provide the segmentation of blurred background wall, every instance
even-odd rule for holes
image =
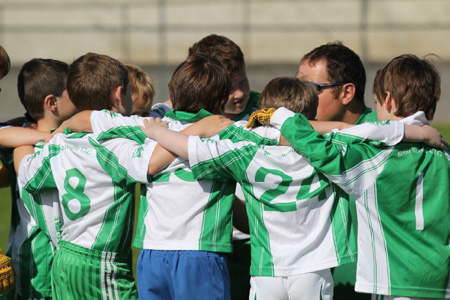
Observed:
[[[239,45],[244,52],[249,80],[253,90],[260,91],[269,80],[276,76],[295,75],[301,57],[315,47],[328,42],[339,40],[359,54],[365,64],[367,73],[366,102],[368,106],[374,107],[371,89],[375,72],[395,56],[405,53],[411,53],[422,56],[432,52],[439,57],[435,62],[442,76],[442,95],[435,117],[435,123],[450,123],[450,87],[450,1],[446,0],[255,0],[146,0],[1,0],[0,5],[0,43],[9,53],[13,66],[11,72],[0,84],[2,91],[0,95],[0,122],[24,113],[24,109],[19,104],[16,88],[17,74],[22,64],[35,57],[60,59],[68,63],[87,52],[107,54],[124,62],[138,64],[151,76],[157,89],[156,103],[168,99],[167,84],[174,69],[186,57],[189,46],[207,35],[214,33],[227,36]]]

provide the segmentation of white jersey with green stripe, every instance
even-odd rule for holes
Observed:
[[[45,231],[39,227],[35,220],[33,211],[30,212],[24,201],[27,197],[20,197],[19,192],[20,188],[16,184],[14,179],[14,184],[11,189],[18,192],[12,194],[13,218],[12,222],[15,226],[11,226],[8,249],[8,253],[11,257],[17,274],[15,288],[15,293],[19,295],[24,299],[29,299],[51,297],[51,281],[50,274],[51,264],[56,248]],[[47,193],[41,197],[53,198],[55,193]]]
[[[238,182],[244,192],[250,228],[251,254],[251,262],[250,275],[255,276],[291,276],[331,268],[341,264],[356,260],[355,244],[351,245],[351,228],[346,215],[341,214],[344,210],[341,203],[334,202],[336,191],[326,178],[315,170],[300,154],[290,147],[284,146],[261,146],[248,141],[236,140],[223,140],[217,141],[195,137],[189,137],[189,158],[194,176],[198,179],[212,179]]]
[[[450,157],[449,153],[418,143],[400,143],[394,146],[389,146],[368,142],[354,135],[337,132],[330,136],[331,140],[326,139],[312,129],[303,116],[281,111],[272,117],[271,123],[277,126],[294,147],[300,151],[315,167],[356,199],[358,226],[358,251],[356,291],[374,294],[409,297],[450,299]],[[419,112],[400,121],[406,124],[415,125],[429,124],[423,112]]]
[[[165,169],[152,177],[145,190],[141,192],[141,202],[134,246],[138,248],[161,250],[196,250],[228,253],[232,251],[232,206],[235,190],[235,183],[209,180],[196,180],[192,174],[189,162],[184,159],[178,158]],[[92,127],[95,135],[101,140],[114,137],[117,131],[124,133],[129,130],[129,139],[136,133],[136,125],[142,125],[144,118],[133,116],[128,118],[98,111],[92,113],[91,118]],[[245,123],[236,123],[223,131],[214,138],[216,139],[243,137],[257,142],[277,144],[280,136],[278,129],[270,128],[269,130],[253,131],[246,129]],[[196,114],[177,111],[167,112],[165,118],[171,130],[180,131],[197,121],[212,114],[202,110]]]
[[[147,139],[142,145],[133,140],[125,139],[112,139],[104,142],[100,145],[90,134],[81,133],[67,134],[57,134],[39,153],[25,157],[20,164],[19,179],[24,189],[30,193],[37,194],[57,188],[59,192],[59,206],[62,214],[61,223],[61,239],[86,248],[107,252],[124,253],[129,253],[132,239],[135,195],[135,183],[147,181],[147,167],[154,148],[154,143]]]

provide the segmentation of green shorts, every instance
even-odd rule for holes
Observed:
[[[52,267],[52,285],[53,299],[138,299],[137,291],[134,278],[128,261],[128,256],[110,252],[105,252],[88,249],[65,241],[60,241],[60,247],[55,256]]]

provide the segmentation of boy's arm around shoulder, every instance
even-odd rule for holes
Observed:
[[[179,156],[187,159],[187,148],[183,147],[183,143],[186,136],[194,136],[209,137],[218,133],[234,122],[222,116],[215,115],[207,117],[189,126],[180,133],[171,131],[167,127],[167,123],[158,118],[152,119],[144,119],[144,127],[140,126],[144,133],[149,132],[152,136],[146,135],[149,137],[156,140],[158,143],[151,158],[148,169],[148,175],[154,175],[166,167]],[[156,132],[148,129],[151,127],[150,123],[160,128],[154,128]],[[179,143],[179,147],[173,145],[173,143]],[[162,132],[161,128],[166,128]],[[159,143],[160,139],[163,144]],[[168,145],[167,149],[164,145]],[[181,139],[178,142],[177,139]]]
[[[378,144],[378,146],[363,142],[365,140],[351,135],[340,135],[336,136],[340,140],[334,140],[325,137],[311,127],[309,122],[303,115],[294,113],[285,109],[280,109],[271,117],[271,123],[276,127],[281,128],[281,132],[291,144],[296,149],[320,172],[324,174],[329,180],[337,184],[352,196],[359,196],[368,183],[372,182],[380,169],[374,168],[384,161],[383,159],[389,156],[390,152],[387,146]],[[383,155],[377,155],[383,151]]]
[[[0,148],[15,148],[20,146],[29,145],[33,145],[39,142],[39,141],[43,141],[47,139],[51,134],[33,129],[20,127],[8,127],[0,129]]]

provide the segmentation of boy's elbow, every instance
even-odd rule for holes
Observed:
[[[160,171],[161,171],[161,168],[157,168],[151,164],[149,164],[148,169],[148,170],[147,174],[150,175],[154,175]]]

